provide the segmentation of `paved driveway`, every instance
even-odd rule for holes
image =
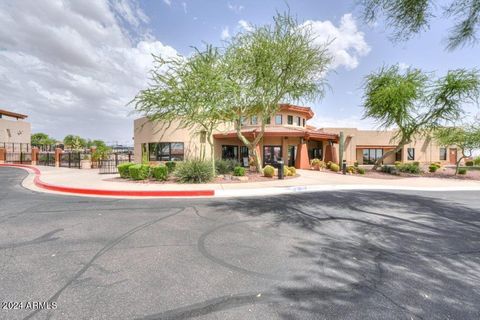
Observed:
[[[0,297],[2,301],[23,302],[21,310],[0,310],[0,319],[340,319],[480,319],[480,202],[478,192],[446,193],[339,192],[308,193],[264,198],[181,200],[125,200],[78,197],[35,193],[19,185],[26,173],[19,169],[0,167]],[[27,301],[56,302],[57,308],[53,310],[25,309]]]

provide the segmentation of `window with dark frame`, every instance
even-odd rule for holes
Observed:
[[[149,161],[184,161],[184,142],[163,142],[161,143],[148,143],[149,155]]]
[[[293,116],[289,115],[287,117],[287,121],[288,125],[293,125]]]
[[[232,159],[237,160],[238,160],[238,146],[234,145],[222,145],[222,160]]]
[[[265,119],[265,123],[268,125],[271,124],[271,120],[269,116],[268,118]]]
[[[278,115],[276,115],[275,118],[275,124],[277,125],[281,125],[282,123],[282,115],[280,114]]]
[[[297,126],[301,126],[301,118],[300,117],[296,117],[297,122]]]
[[[415,148],[407,148],[407,160],[415,160]]]
[[[447,149],[445,148],[440,148],[439,150],[440,156],[439,154],[439,159],[444,161],[447,160]]]
[[[373,164],[379,159],[383,156],[383,149],[378,149],[371,148],[367,149],[363,149],[362,151],[363,155],[363,164]]]
[[[258,120],[257,116],[252,116],[251,119],[251,125],[257,125],[258,121]]]
[[[305,127],[306,121],[304,117],[303,120],[303,127]]]

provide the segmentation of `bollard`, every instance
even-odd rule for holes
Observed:
[[[346,161],[344,158],[342,165],[342,174],[345,175],[346,175],[347,167]]]
[[[284,179],[284,162],[281,160],[277,162],[278,164],[278,179]]]

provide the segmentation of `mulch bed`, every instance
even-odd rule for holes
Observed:
[[[480,180],[480,171],[476,170],[467,170],[467,174],[463,175],[459,174],[455,175],[455,169],[451,168],[442,168],[433,173],[428,172],[428,169],[424,169],[425,171],[420,174],[399,173],[398,175],[394,175],[386,173],[379,171],[376,172],[367,170],[365,175],[355,175],[358,176],[364,176],[369,178],[384,179],[391,179],[414,178],[422,177],[431,178],[453,179],[456,180]]]
[[[273,178],[267,177],[255,172],[246,172],[245,176],[249,177],[247,181],[241,181],[232,179],[232,175],[225,175],[217,177],[208,183],[226,184],[224,183],[241,183],[260,182],[276,180],[279,178],[275,175]],[[167,181],[147,180],[134,180],[124,179],[119,177],[102,179],[103,181],[127,183],[148,184],[181,184],[175,179],[177,178],[170,176]],[[295,176],[285,176],[284,179],[286,180],[293,179],[299,176],[298,174]]]

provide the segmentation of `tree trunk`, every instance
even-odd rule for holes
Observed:
[[[389,151],[385,153],[384,153],[382,157],[376,161],[372,169],[372,170],[376,170],[382,163],[384,159],[393,154],[394,154],[403,149],[403,147],[411,142],[412,141],[401,141],[395,148],[395,149]]]
[[[241,132],[241,125],[239,124],[236,125],[237,136],[242,143],[244,143],[251,152],[252,156],[254,157],[257,168],[257,173],[262,173],[262,168],[259,157],[256,151],[256,148],[258,144],[263,136],[265,128],[265,124],[263,122],[262,124],[262,129],[260,133],[256,136],[252,142],[249,141]]]
[[[211,134],[210,133],[207,138],[207,140],[210,146],[211,150],[210,151],[211,161],[213,173],[214,178],[216,175],[215,160],[215,156],[214,142],[212,139]]]

